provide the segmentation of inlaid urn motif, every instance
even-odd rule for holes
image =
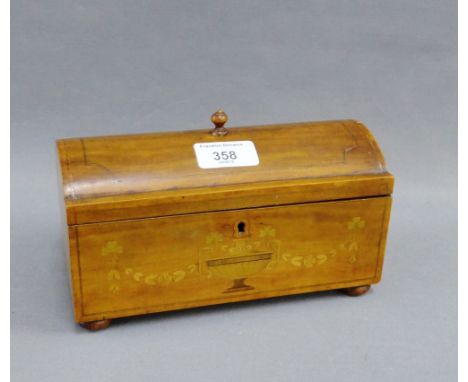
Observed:
[[[273,263],[278,253],[279,242],[274,240],[275,230],[273,227],[267,226],[261,229],[257,237],[249,238],[236,238],[228,241],[220,233],[212,233],[206,237],[206,242],[210,245],[202,249],[202,258],[204,258],[204,267],[208,277],[221,277],[232,281],[232,285],[222,293],[231,293],[256,289],[247,283],[247,279],[252,277],[260,273]]]

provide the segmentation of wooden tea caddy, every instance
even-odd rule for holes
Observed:
[[[298,123],[225,129],[227,115],[221,110],[211,116],[216,129],[192,131],[58,140],[57,144],[62,180],[75,320],[88,329],[95,330],[107,327],[113,318],[217,304],[334,289],[339,289],[353,296],[363,294],[381,278],[394,178],[386,169],[383,156],[374,138],[362,123],[352,120]]]

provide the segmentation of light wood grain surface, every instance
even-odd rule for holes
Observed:
[[[386,171],[383,156],[370,132],[362,123],[350,120],[345,121],[311,122],[268,126],[229,128],[229,134],[223,137],[214,137],[209,133],[209,129],[197,131],[59,140],[57,144],[60,160],[68,223],[73,224],[167,215],[183,213],[297,203],[312,201],[344,199],[362,196],[390,195],[393,187],[393,177]],[[254,143],[260,159],[259,166],[205,170],[198,167],[193,148],[194,143],[251,139]]]
[[[368,285],[378,282],[381,276],[393,185],[393,176],[387,172],[382,154],[371,134],[362,123],[348,120],[236,128],[228,128],[226,135],[214,136],[207,130],[154,134],[70,139],[57,141],[62,180],[65,212],[68,228],[70,266],[76,322],[88,323],[88,329],[101,329],[109,325],[109,319],[147,313],[324,290],[348,288],[349,295],[365,294]],[[254,142],[260,161],[258,166],[206,170],[198,167],[193,148],[194,143],[242,140]]]

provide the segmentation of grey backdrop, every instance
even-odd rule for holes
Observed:
[[[11,27],[12,112],[11,321],[12,380],[17,381],[371,381],[450,381],[456,379],[457,308],[456,121],[456,1],[285,1],[13,0]],[[61,233],[55,163],[54,139],[66,137],[207,128],[210,114],[220,106],[231,116],[230,125],[277,123],[293,121],[358,118],[373,130],[385,153],[389,168],[396,177],[396,188],[383,281],[364,297],[353,299],[334,293],[328,293],[158,315],[121,321],[102,333],[88,333],[74,324]]]

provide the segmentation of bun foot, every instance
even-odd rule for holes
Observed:
[[[365,285],[361,286],[353,287],[342,289],[342,292],[349,296],[359,296],[364,294],[368,292],[371,286],[369,285]]]
[[[84,328],[91,331],[96,331],[100,330],[105,329],[110,326],[111,320],[107,319],[102,320],[94,321],[82,323],[80,325]]]

